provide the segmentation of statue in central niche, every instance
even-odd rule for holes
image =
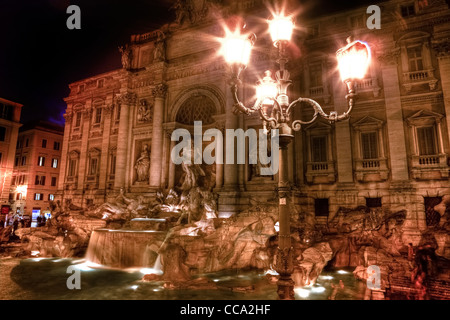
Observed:
[[[140,182],[144,182],[148,181],[149,177],[150,159],[148,148],[148,144],[144,144],[140,155],[138,159],[136,160],[135,167],[137,174],[137,181]]]

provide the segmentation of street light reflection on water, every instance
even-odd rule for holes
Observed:
[[[0,285],[0,299],[50,299],[73,300],[89,299],[96,300],[106,299],[111,300],[119,299],[124,300],[144,299],[153,300],[202,300],[207,299],[218,300],[229,299],[238,300],[259,299],[274,300],[278,299],[276,292],[276,284],[268,281],[268,275],[262,271],[226,271],[197,275],[209,279],[216,289],[181,290],[164,288],[163,281],[142,281],[143,274],[139,268],[126,270],[104,269],[98,265],[94,265],[82,259],[48,258],[19,259],[9,258],[1,260],[0,269],[1,278]],[[314,285],[307,287],[295,288],[296,299],[307,300],[327,300],[333,291],[332,284],[337,284],[342,279],[346,287],[340,290],[336,296],[337,300],[345,300],[364,299],[365,283],[355,280],[350,269],[347,274],[341,274],[335,270],[323,272]],[[70,265],[81,272],[81,290],[69,290],[66,285],[67,278],[71,275],[66,272]],[[240,292],[232,288],[254,287],[246,292]]]

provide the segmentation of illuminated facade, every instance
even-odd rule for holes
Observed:
[[[428,214],[444,195],[450,194],[449,177],[450,132],[450,56],[448,40],[450,36],[450,11],[444,0],[423,2],[393,0],[380,3],[381,11],[395,13],[381,15],[381,29],[368,30],[366,7],[326,16],[298,20],[302,29],[296,33],[293,43],[300,43],[300,47],[290,46],[291,95],[309,97],[321,102],[326,112],[346,110],[345,90],[336,68],[335,52],[350,34],[369,43],[372,49],[372,62],[368,75],[357,86],[359,99],[349,121],[333,124],[319,120],[296,133],[294,142],[289,145],[289,177],[298,213],[314,214],[317,223],[324,223],[335,215],[340,207],[380,207],[392,210],[407,209],[407,228],[415,242],[417,232],[437,222]],[[121,48],[123,68],[70,84],[70,95],[66,98],[67,108],[58,191],[59,197],[83,208],[115,198],[121,187],[130,195],[144,195],[150,202],[157,190],[179,187],[183,172],[181,168],[170,161],[170,152],[177,142],[170,140],[174,128],[185,128],[193,132],[193,121],[202,121],[203,128],[234,129],[260,128],[259,118],[232,114],[232,97],[229,91],[227,65],[217,53],[220,45],[214,38],[223,36],[223,29],[214,14],[250,12],[255,16],[267,17],[262,1],[234,1],[223,10],[210,2],[196,3],[187,11],[177,11],[177,20],[153,32],[132,36],[129,44]],[[257,165],[214,164],[203,166],[205,173],[201,183],[217,192],[220,214],[225,217],[247,207],[253,200],[262,202],[273,198],[278,176],[259,176]],[[275,50],[268,34],[257,39],[249,68],[245,72],[246,83],[255,83],[270,66],[270,58]],[[148,151],[148,177],[141,179],[136,169],[136,160]],[[249,102],[253,101],[254,87],[246,86],[241,93]],[[261,21],[248,19],[247,28],[257,28]],[[305,110],[305,118],[311,118],[311,111]]]
[[[14,170],[11,184],[10,199],[13,212],[17,212],[31,216],[35,219],[40,213],[48,210],[50,201],[55,199],[59,176],[63,135],[63,128],[52,123],[40,121],[26,124],[21,128],[18,136],[14,162]]]
[[[15,151],[20,124],[20,118],[22,105],[2,98],[0,98],[0,180],[0,190],[1,214],[7,214],[10,208],[9,193],[13,171]]]

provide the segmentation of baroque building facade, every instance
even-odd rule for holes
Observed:
[[[346,111],[345,87],[339,79],[335,53],[349,35],[367,42],[372,47],[372,61],[368,75],[356,85],[359,98],[349,121],[332,124],[319,120],[295,133],[294,142],[289,145],[289,175],[293,197],[298,213],[314,213],[317,223],[326,223],[341,207],[354,208],[358,206],[407,211],[407,229],[418,242],[419,232],[436,223],[433,207],[449,194],[450,110],[450,11],[444,0],[416,1],[390,0],[378,4],[381,9],[381,29],[368,29],[366,7],[323,16],[302,18],[289,50],[290,60],[288,65],[293,83],[289,94],[292,98],[302,96],[316,99],[327,111]],[[254,100],[254,84],[266,69],[273,69],[274,48],[269,35],[261,33],[266,27],[259,17],[268,17],[264,1],[203,1],[178,1],[176,20],[155,31],[131,36],[131,42],[121,48],[123,68],[102,74],[70,84],[70,95],[65,99],[67,106],[58,195],[64,202],[86,207],[113,199],[122,187],[130,195],[142,195],[151,200],[159,189],[179,188],[183,178],[183,169],[171,161],[170,154],[177,142],[171,140],[172,131],[182,127],[193,133],[193,121],[202,121],[203,128],[234,129],[262,128],[259,117],[233,114],[228,67],[218,53],[220,45],[216,39],[224,36],[223,25],[232,21],[233,14],[245,16],[248,29],[258,34],[241,94],[249,105]],[[221,217],[235,214],[255,201],[274,199],[278,176],[260,176],[257,166],[248,164],[217,164],[203,165],[202,185],[211,188],[218,196],[218,209]],[[297,115],[303,117],[312,116],[312,110],[304,109]]]

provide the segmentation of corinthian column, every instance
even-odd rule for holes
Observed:
[[[115,181],[114,187],[117,189],[120,188],[125,187],[126,168],[127,168],[126,160],[129,150],[128,139],[130,106],[136,102],[136,95],[129,92],[122,94],[118,97],[117,102],[120,107],[120,118],[118,134],[117,151]]]
[[[164,104],[167,88],[166,84],[158,84],[153,90],[153,96],[155,97],[154,112],[153,116],[152,139],[151,145],[150,168],[150,187],[159,188],[161,187],[161,175],[163,156],[163,116]]]

